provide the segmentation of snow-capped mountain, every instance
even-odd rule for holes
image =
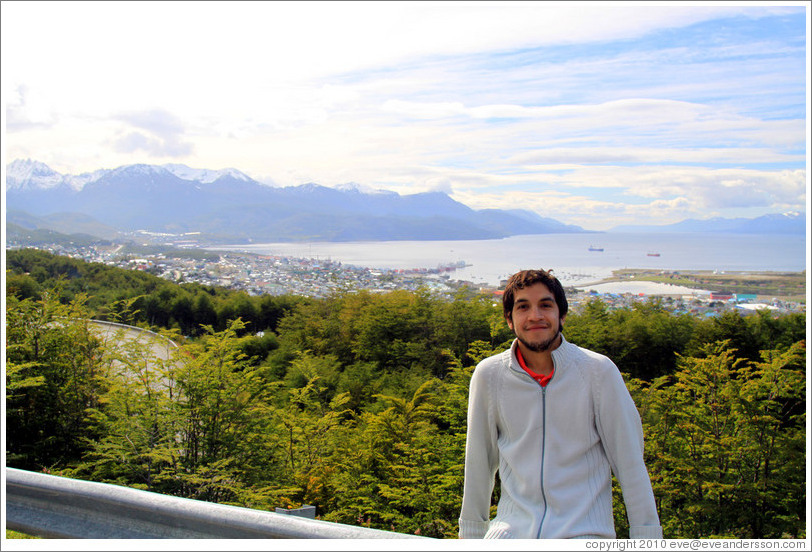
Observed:
[[[252,181],[252,179],[237,169],[229,168],[220,170],[200,169],[194,169],[182,164],[165,164],[161,166],[182,180],[194,181],[206,184],[214,182],[223,177],[229,177],[233,179],[246,181]]]
[[[133,164],[77,176],[61,175],[42,163],[28,160],[12,162],[7,168],[6,197],[8,210],[50,221],[56,213],[81,214],[92,218],[99,223],[123,231],[144,230],[169,233],[198,232],[227,241],[253,240],[257,241],[320,240],[328,241],[373,240],[490,239],[519,234],[536,234],[552,232],[584,232],[581,228],[538,217],[498,210],[476,211],[454,200],[445,193],[433,192],[404,195],[389,191],[373,190],[354,184],[331,188],[312,183],[299,186],[275,187],[257,182],[236,169],[207,170],[175,164],[159,165]]]
[[[16,160],[7,165],[6,172],[6,189],[28,189],[32,190],[53,188],[63,184],[66,178],[43,163],[27,159],[28,160]]]
[[[113,169],[104,169],[78,175],[63,175],[41,162],[26,159],[13,161],[7,165],[7,171],[6,190],[15,189],[43,190],[63,186],[77,191],[82,189],[87,184],[98,180],[107,175],[117,175],[128,174],[133,176],[160,175],[166,172],[184,180],[206,184],[212,183],[223,177],[249,182],[253,180],[237,169],[230,168],[218,170],[191,168],[182,164],[167,164],[160,166],[141,164],[127,165]]]
[[[349,183],[339,184],[335,189],[346,192],[370,195],[374,194],[393,195],[397,195],[397,193],[392,191],[380,189],[352,182]]]
[[[31,160],[16,160],[7,165],[6,195],[7,209],[45,218],[68,213],[85,215],[104,225],[124,231],[142,229],[159,232],[202,232],[228,240],[251,240],[281,241],[306,239],[327,241],[421,239],[489,239],[524,234],[584,232],[580,227],[569,225],[522,210],[472,209],[439,191],[407,195],[372,189],[352,183],[332,189],[312,182],[301,186],[275,187],[257,182],[236,169],[196,169],[180,164],[153,165],[135,164],[78,175],[62,175],[45,164]],[[673,225],[616,227],[613,232],[707,232],[775,234],[805,232],[805,214],[787,213],[748,219],[727,219],[687,220]]]

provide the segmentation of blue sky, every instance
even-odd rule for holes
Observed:
[[[602,231],[620,224],[665,224],[689,218],[752,216],[806,209],[808,193],[808,2],[762,3],[462,2],[2,2],[2,86],[5,119],[4,164],[18,158],[36,159],[63,173],[76,174],[133,163],[183,163],[199,169],[236,168],[272,186],[318,182],[332,187],[349,183],[406,194],[439,189],[473,208],[525,208],[564,222]]]

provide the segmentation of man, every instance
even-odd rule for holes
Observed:
[[[509,350],[483,360],[474,370],[470,385],[463,502],[459,522],[460,538],[615,538],[611,476],[614,472],[621,486],[629,521],[631,538],[663,538],[649,477],[643,459],[643,436],[639,414],[617,367],[606,357],[567,342],[561,333],[568,306],[563,286],[549,271],[528,269],[511,276],[503,295],[503,312],[507,323],[516,336]],[[500,497],[495,518],[490,521],[489,510],[497,468],[500,476]]]

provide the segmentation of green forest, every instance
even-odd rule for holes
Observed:
[[[513,337],[502,317],[498,298],[462,289],[454,298],[438,297],[427,290],[378,293],[348,290],[323,299],[289,296],[258,296],[194,284],[175,284],[152,275],[25,249],[6,252],[6,450],[8,466],[82,479],[112,483],[177,496],[271,511],[277,507],[316,506],[318,519],[438,538],[455,538],[462,493],[468,383],[476,363],[508,347]],[[806,538],[806,314],[726,313],[708,319],[670,313],[655,299],[617,310],[596,298],[568,313],[564,332],[570,342],[610,356],[621,369],[644,424],[647,462],[665,538]],[[98,333],[92,320],[107,320],[149,329],[178,344],[173,358],[163,359],[147,344]],[[629,535],[620,489],[615,488],[615,521],[619,538]]]

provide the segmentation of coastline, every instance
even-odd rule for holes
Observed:
[[[625,294],[640,295],[663,296],[684,296],[688,295],[703,296],[707,296],[713,293],[709,290],[697,289],[677,285],[646,281],[627,281],[611,280],[592,284],[578,285],[574,289],[586,292],[595,292],[599,294]]]
[[[708,295],[712,293],[750,295],[766,300],[776,298],[800,301],[805,301],[807,292],[807,271],[733,271],[621,269],[612,271],[612,276],[588,283],[573,285],[576,289],[601,293],[677,296],[686,295]]]

